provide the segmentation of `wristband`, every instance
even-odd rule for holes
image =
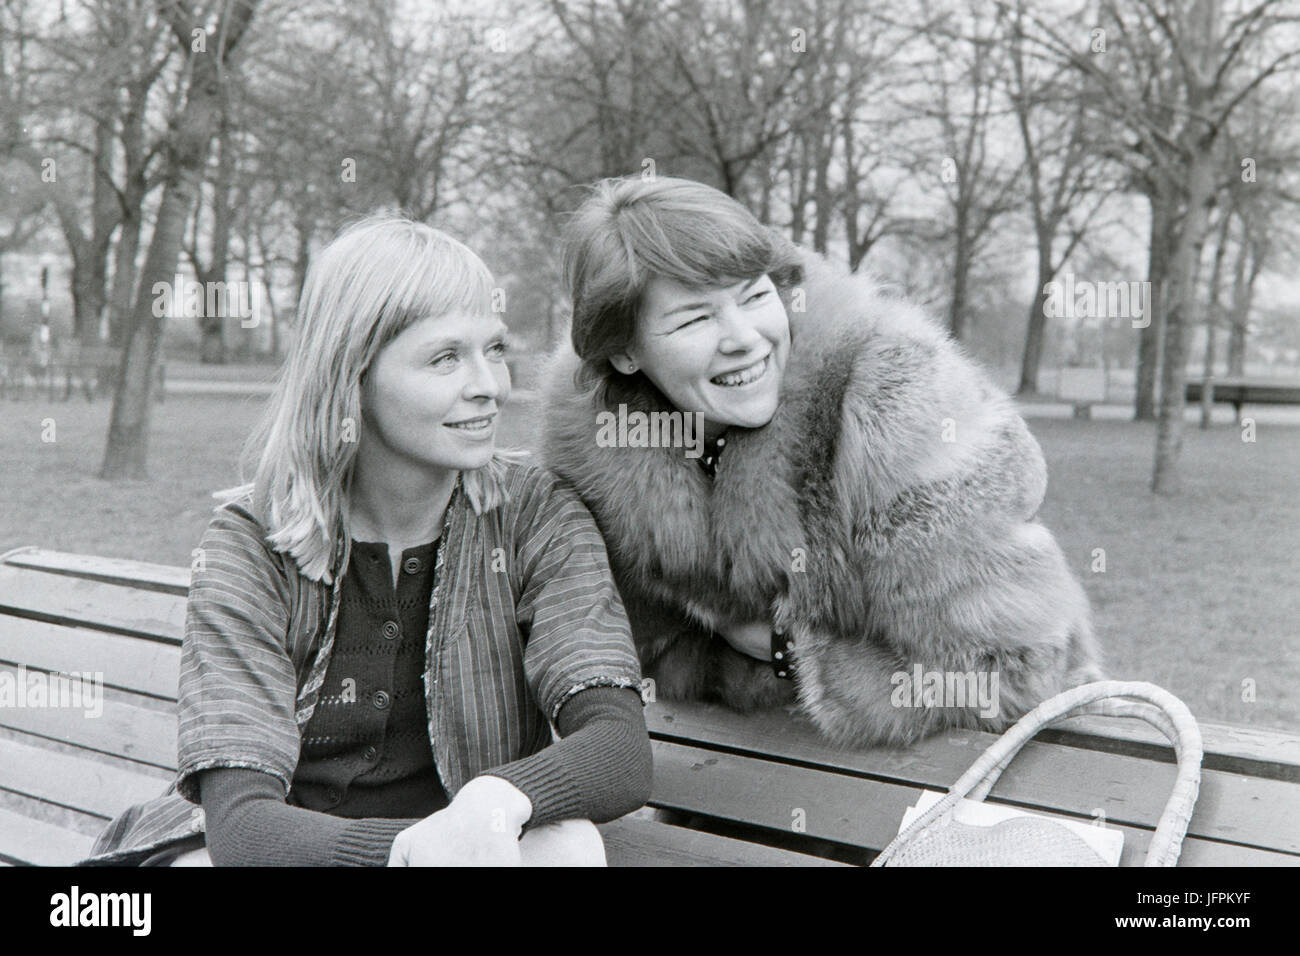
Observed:
[[[780,679],[789,680],[793,669],[793,652],[795,645],[792,637],[786,634],[784,628],[778,626],[771,629],[771,660],[775,676]]]

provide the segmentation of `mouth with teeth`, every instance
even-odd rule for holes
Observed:
[[[444,424],[443,426],[469,436],[484,435],[490,432],[496,413]]]
[[[753,383],[764,377],[772,364],[771,353],[748,367],[713,377],[709,380],[714,385],[724,387],[742,387]]]

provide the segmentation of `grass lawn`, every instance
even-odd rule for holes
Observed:
[[[1185,699],[1197,717],[1295,730],[1300,724],[1300,573],[1300,427],[1260,425],[1255,443],[1242,443],[1238,429],[1223,424],[1206,433],[1189,428],[1182,453],[1186,490],[1179,499],[1159,499],[1147,492],[1155,428],[1128,422],[1030,419],[1050,466],[1049,491],[1040,517],[1052,529],[1088,589],[1111,677],[1155,681]],[[210,491],[238,483],[237,456],[264,398],[173,396],[156,408],[150,450],[151,480],[108,484],[95,477],[102,459],[109,403],[12,401],[0,402],[0,501],[0,552],[23,544],[187,566],[213,507]],[[506,411],[501,443],[526,446],[537,434],[538,409],[521,404]],[[1104,548],[1105,572],[1093,572],[1094,550]],[[48,420],[53,420],[55,441],[41,441]],[[1243,700],[1243,686],[1254,687],[1254,701]]]

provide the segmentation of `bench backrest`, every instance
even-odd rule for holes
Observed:
[[[122,349],[118,347],[99,345],[83,347],[78,357],[83,364],[111,367],[115,367],[120,363],[122,356]]]
[[[188,576],[186,569],[28,549],[0,558],[0,673],[92,672],[104,675],[103,712],[98,718],[65,708],[0,707],[0,862],[66,862],[80,857],[108,818],[163,791],[176,764],[175,698]],[[915,803],[921,789],[945,790],[995,738],[972,730],[941,733],[910,747],[849,750],[829,746],[806,721],[781,711],[742,715],[715,706],[659,701],[646,709],[656,760],[653,806],[680,812],[712,832],[862,863],[893,838],[904,810]],[[1042,734],[1025,748],[1000,779],[989,798],[1043,811],[1102,821],[1125,832],[1124,863],[1140,862],[1173,781],[1172,750],[1153,730],[1134,721],[1089,716]],[[1186,865],[1300,865],[1300,735],[1202,722],[1206,753],[1200,801],[1181,858]]]
[[[1264,404],[1300,404],[1300,383],[1293,383],[1231,379],[1217,379],[1212,381],[1212,397],[1219,403]],[[1203,393],[1203,381],[1190,381],[1185,384],[1185,397],[1187,401],[1194,402],[1201,400]]]
[[[106,822],[127,807],[162,793],[174,772],[176,760],[176,693],[188,576],[176,569],[30,550],[13,553],[0,564],[0,702],[0,745],[0,862],[70,863],[84,856]],[[88,713],[86,695],[68,691],[60,702],[74,706],[41,706],[32,686],[44,682],[46,691],[61,689],[48,675],[102,675],[102,714]],[[5,682],[14,696],[4,700]]]

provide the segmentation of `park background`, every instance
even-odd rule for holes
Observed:
[[[505,412],[502,444],[528,446],[538,432],[537,367],[567,336],[557,237],[587,183],[608,175],[683,175],[717,185],[788,236],[919,300],[1019,401],[1049,461],[1049,490],[1041,515],[1087,588],[1111,675],[1163,684],[1204,718],[1293,729],[1300,720],[1296,538],[1300,523],[1300,416],[1291,408],[1187,408],[1183,384],[1207,376],[1300,382],[1300,154],[1300,5],[1282,0],[989,2],[532,0],[475,4],[345,0],[0,0],[0,552],[25,545],[186,566],[214,505],[210,492],[238,483],[240,451],[294,333],[294,308],[309,257],[347,221],[376,210],[399,211],[452,232],[481,253],[499,279],[514,340],[515,395]],[[159,316],[157,282],[232,293]],[[1062,305],[1049,290],[1068,279],[1071,289],[1142,288],[1141,309],[1102,294]]]

